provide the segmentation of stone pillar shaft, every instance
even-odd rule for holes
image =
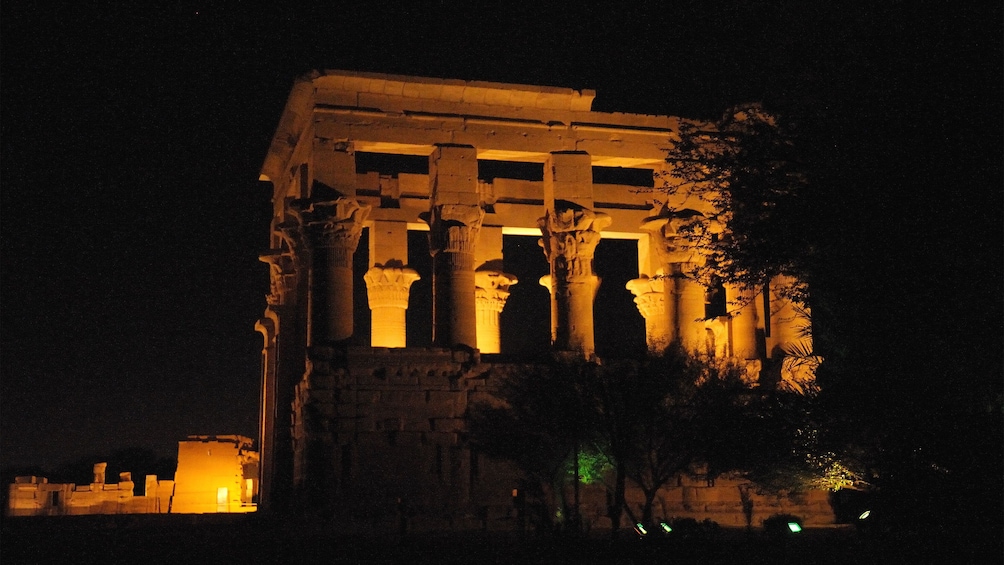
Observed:
[[[556,214],[549,211],[539,222],[543,236],[541,244],[550,263],[551,276],[540,281],[551,290],[552,320],[552,339],[554,348],[560,351],[578,351],[591,358],[595,352],[594,337],[593,302],[600,281],[593,273],[593,255],[600,238],[599,230],[609,225],[610,217],[587,210],[565,210]]]
[[[680,342],[686,350],[705,353],[707,339],[704,320],[705,316],[705,287],[696,281],[686,276],[680,275],[673,277],[677,298],[677,320]]]
[[[469,253],[440,251],[433,256],[433,341],[437,346],[448,347],[455,345],[466,345],[473,348],[477,346],[476,326],[475,279],[473,267],[473,254]]]
[[[308,346],[345,340],[353,335],[353,258],[369,207],[361,205],[353,199],[340,198],[335,201],[302,203],[298,212],[305,245],[309,254],[308,287]]]
[[[738,285],[725,284],[727,302],[730,314],[730,354],[736,358],[749,360],[758,359],[756,333],[757,322],[755,297],[751,291],[742,290]]]
[[[550,287],[551,297],[553,347],[560,351],[576,351],[588,358],[595,356],[593,303],[599,282],[593,271],[593,256],[600,239],[600,231],[611,224],[611,217],[593,211],[592,157],[582,152],[554,152],[549,155],[545,164],[544,185],[545,216],[537,220],[542,234],[540,243],[550,264],[550,277],[540,281]]]
[[[323,342],[340,341],[351,337],[353,332],[353,274],[351,262],[351,249],[346,245],[315,248],[311,250],[312,265],[309,274],[309,340],[311,345]]]
[[[477,347],[474,262],[479,233],[485,214],[480,205],[477,178],[477,150],[473,146],[451,145],[439,145],[430,157],[430,211],[419,216],[430,225],[429,240],[433,274],[433,343],[441,347],[466,346],[472,348]]]

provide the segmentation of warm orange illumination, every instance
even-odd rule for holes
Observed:
[[[240,436],[191,436],[186,440],[179,443],[178,468],[175,479],[175,490],[171,513],[254,512],[253,489],[247,489],[247,481],[257,480],[258,453],[250,451],[251,439]]]

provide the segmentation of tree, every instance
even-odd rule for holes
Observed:
[[[559,506],[574,527],[578,527],[578,500],[568,503],[566,491],[570,464],[576,479],[573,484],[577,493],[579,453],[584,445],[596,443],[590,435],[595,433],[584,405],[583,385],[591,380],[595,365],[581,360],[554,359],[553,363],[529,366],[505,377],[496,395],[497,403],[479,403],[470,407],[468,419],[472,443],[479,451],[491,457],[512,462],[523,474],[523,483],[528,507],[532,510],[539,526],[551,527],[555,510]]]
[[[797,143],[796,126],[768,112],[759,104],[745,104],[730,109],[715,124],[681,121],[678,141],[667,155],[668,170],[658,190],[679,195],[691,195],[709,204],[715,211],[711,217],[695,218],[692,225],[681,230],[705,255],[706,262],[695,273],[701,280],[734,283],[748,289],[758,289],[779,275],[791,276],[794,282],[784,292],[804,303],[809,259],[814,255],[811,241],[806,237],[808,217],[804,209],[804,196],[809,182],[806,163],[801,154],[803,147]],[[718,227],[706,229],[709,222]]]
[[[669,480],[692,464],[685,403],[699,377],[700,366],[696,359],[688,355],[679,347],[670,347],[663,355],[649,357],[641,362],[622,362],[602,369],[592,385],[594,417],[601,437],[616,471],[611,515],[614,530],[618,529],[620,516],[625,507],[624,500],[625,479],[629,479],[642,490],[645,498],[640,521],[651,524],[653,503],[658,492]]]
[[[473,405],[469,415],[472,442],[482,453],[512,462],[523,474],[527,486],[533,488],[536,516],[541,523],[549,524],[555,508],[566,509],[570,524],[578,524],[578,483],[602,480],[608,491],[613,532],[617,532],[623,512],[636,519],[624,499],[628,481],[644,493],[640,522],[652,524],[654,503],[660,490],[681,473],[699,473],[711,482],[724,473],[744,477],[758,491],[793,491],[820,486],[836,457],[821,448],[817,426],[812,419],[814,397],[789,391],[754,387],[746,378],[744,368],[688,354],[676,343],[660,355],[604,365],[561,359],[549,365],[532,367],[508,375],[497,393],[498,403]],[[566,496],[570,479],[575,496],[571,503]]]

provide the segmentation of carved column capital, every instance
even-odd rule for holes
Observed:
[[[552,274],[560,280],[571,282],[592,280],[593,276],[592,261],[596,246],[601,238],[600,231],[611,224],[612,219],[608,215],[583,208],[568,208],[553,210],[547,210],[544,216],[537,221],[543,235],[539,243],[548,259],[552,264]]]
[[[460,204],[444,204],[432,206],[429,212],[421,214],[420,218],[430,226],[429,239],[430,253],[434,256],[440,253],[457,253],[473,255],[485,212],[480,206]]]
[[[518,282],[517,278],[513,275],[494,271],[476,271],[475,276],[477,306],[479,310],[486,310],[501,313],[510,294],[508,288]]]
[[[433,341],[437,346],[450,347],[460,345],[475,347],[477,342],[476,321],[477,313],[475,296],[474,266],[478,238],[485,213],[481,207],[475,204],[433,204],[428,212],[421,214],[420,218],[430,225],[429,238],[430,252],[433,258]]]
[[[593,313],[592,308],[599,281],[593,272],[593,258],[595,249],[601,238],[600,231],[611,224],[612,219],[608,216],[569,202],[555,200],[556,209],[547,209],[544,216],[537,221],[543,235],[539,242],[550,264],[550,276],[541,279],[540,283],[551,288],[552,345],[559,351],[576,351],[588,358],[594,357]]]
[[[363,277],[367,287],[369,305],[371,309],[382,308],[394,308],[407,309],[411,285],[421,278],[415,270],[408,268],[395,268],[375,266],[369,269]]]
[[[336,258],[345,266],[351,266],[351,257],[357,247],[364,223],[370,212],[370,207],[350,198],[339,198],[332,201],[315,202],[307,200],[295,201],[292,210],[298,218],[302,234],[302,242],[310,249],[330,248],[347,250],[347,253],[338,253]]]
[[[666,313],[665,298],[666,300],[664,278],[651,278],[644,276],[641,278],[627,281],[626,288],[635,295],[634,301],[643,317],[647,320],[655,318],[659,316],[665,317]]]
[[[663,205],[655,215],[645,218],[640,228],[651,233],[653,246],[662,264],[688,264],[703,265],[706,260],[706,247],[712,234],[720,231],[718,223],[698,211],[691,209],[673,210]]]

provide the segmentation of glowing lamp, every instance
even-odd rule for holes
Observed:
[[[866,510],[858,516],[858,519],[861,520],[867,519],[870,515],[870,510]]]
[[[660,525],[664,532],[668,533],[672,532],[672,528],[665,522],[660,522]]]
[[[788,522],[787,525],[789,529],[792,533],[797,533],[801,531],[802,529],[800,525],[796,522]]]
[[[647,535],[647,531],[643,524],[639,522],[635,524],[635,529],[639,534],[643,535]]]

